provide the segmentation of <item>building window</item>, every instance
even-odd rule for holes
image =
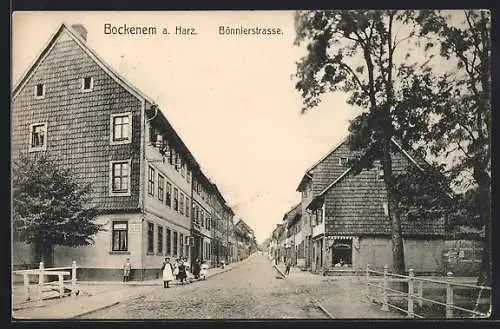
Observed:
[[[181,191],[180,195],[180,199],[179,212],[182,214],[184,214],[184,195]]]
[[[130,195],[130,159],[125,161],[111,161],[110,166],[110,177],[111,183],[110,194],[113,195],[119,194],[120,195]]]
[[[45,89],[45,84],[41,83],[39,84],[37,84],[34,89],[34,97],[38,99],[41,99],[45,97],[45,93],[46,87]]]
[[[181,162],[180,155],[181,154],[177,153],[175,155],[175,169],[178,171],[180,171],[181,167]]]
[[[94,82],[92,77],[85,77],[81,79],[81,90],[84,92],[89,92],[93,90],[93,86]]]
[[[384,172],[383,167],[380,163],[377,167],[377,179],[382,180],[384,179]]]
[[[152,223],[148,223],[147,240],[147,252],[150,253],[154,253],[154,224]]]
[[[126,222],[113,222],[112,225],[112,251],[127,251],[128,249],[128,223]]]
[[[36,123],[38,124],[34,124],[30,125],[30,144],[29,150],[32,151],[46,150],[47,144],[47,139],[46,141],[47,133],[47,124],[45,123]]]
[[[150,166],[148,168],[148,194],[152,196],[154,196],[155,184],[155,169]]]
[[[349,166],[348,165],[349,159],[346,157],[340,157],[339,160],[339,165],[345,167]]]
[[[180,248],[179,250],[181,258],[183,255],[184,257],[184,235],[182,234],[179,235],[179,240]]]
[[[204,216],[204,212],[201,208],[200,211],[200,222],[202,227],[205,228],[206,226],[205,227]]]
[[[172,187],[171,183],[167,182],[166,195],[166,203],[168,207],[171,207],[171,199]]]
[[[115,114],[111,114],[111,139],[110,144],[113,145],[131,143],[132,127],[132,116],[130,112],[127,113]]]
[[[184,178],[186,174],[186,166],[184,162],[185,161],[181,161],[181,176]]]
[[[191,183],[191,171],[189,170],[187,170],[187,176],[186,174],[187,178],[187,182],[190,183]]]
[[[177,211],[178,211],[179,207],[178,209],[178,189],[174,187],[174,210]]]
[[[173,234],[173,256],[177,256],[178,254],[178,233],[174,231]]]
[[[210,230],[211,228],[211,218],[208,218],[207,221],[207,229]]]
[[[164,177],[160,174],[158,174],[158,200],[159,200],[163,202],[164,198],[164,181],[165,181]]]
[[[157,253],[160,254],[164,253],[163,252],[163,227],[160,227],[159,225],[158,230],[157,248]]]
[[[189,199],[186,195],[185,213],[186,217],[190,218],[188,217],[190,217],[189,212],[190,207],[189,205],[190,201],[189,203]]]
[[[172,240],[171,231],[172,230],[168,229],[166,231],[166,253],[167,255],[171,255],[172,249],[172,243],[171,238]]]

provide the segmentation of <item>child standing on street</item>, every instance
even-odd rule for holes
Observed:
[[[123,269],[123,282],[128,282],[129,280],[130,273],[131,269],[130,259],[128,258],[127,258],[124,264]]]
[[[171,263],[170,262],[170,258],[166,257],[162,265],[162,276],[164,287],[165,288],[169,288],[169,282],[173,280],[174,278],[173,271],[173,267]]]
[[[187,275],[186,271],[186,267],[182,259],[179,259],[178,268],[178,279],[179,279],[181,284],[186,283]]]

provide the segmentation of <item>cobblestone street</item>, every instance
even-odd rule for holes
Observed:
[[[166,290],[161,287],[148,287],[137,297],[123,302],[110,308],[85,315],[80,319],[230,319],[281,318],[328,318],[316,306],[313,298],[309,293],[308,285],[281,279],[266,256],[255,254],[252,258],[232,270],[209,279],[182,286],[176,286]]]

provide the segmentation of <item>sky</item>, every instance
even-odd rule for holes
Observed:
[[[202,167],[205,174],[216,183],[227,202],[233,208],[236,217],[245,220],[254,230],[258,243],[266,239],[285,213],[301,200],[296,189],[305,170],[320,158],[346,135],[349,119],[353,118],[357,110],[346,104],[344,94],[331,95],[317,108],[301,116],[302,100],[291,77],[296,71],[295,62],[306,52],[293,44],[295,34],[292,11],[250,11],[245,12],[19,12],[14,14],[12,24],[12,80],[14,84],[35,59],[50,37],[62,22],[83,24],[88,30],[87,42],[100,56],[129,81],[156,102]],[[108,23],[117,26],[124,25],[165,27],[173,33],[176,26],[194,27],[198,35],[105,35],[103,25]],[[284,34],[275,36],[230,36],[217,34],[219,26],[280,27]]]
[[[360,111],[346,103],[346,96],[341,93],[328,94],[317,108],[301,114],[302,100],[291,77],[296,71],[296,63],[306,51],[293,44],[295,36],[293,11],[129,12],[20,12],[14,13],[12,20],[12,80],[14,84],[29,67],[61,23],[84,25],[88,31],[87,43],[109,64],[136,87],[155,101],[200,164],[205,174],[215,183],[238,218],[245,220],[254,230],[259,243],[268,237],[287,211],[300,202],[300,195],[296,189],[305,171],[346,136],[349,123]],[[277,28],[283,31],[282,35],[237,36],[219,35],[219,26]],[[158,35],[111,35],[103,33],[105,24],[116,26],[157,26]],[[197,35],[174,35],[175,27],[195,28]],[[166,36],[160,33],[166,27],[171,33]]]

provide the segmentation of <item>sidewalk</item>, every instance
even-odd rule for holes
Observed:
[[[284,275],[285,269],[285,265],[281,263],[277,265],[272,264],[281,276],[291,283],[303,287],[308,290],[311,295],[316,298],[323,307],[336,319],[361,319],[365,318],[374,319],[401,319],[406,317],[399,313],[391,311],[387,312],[380,310],[380,306],[366,301],[365,295],[365,285],[364,278],[355,275],[349,276],[327,277],[292,267],[288,276]]]
[[[36,301],[28,302],[22,302],[23,287],[19,286],[13,287],[12,295],[13,303],[12,318],[16,320],[31,319],[64,319],[73,318],[115,305],[125,300],[135,297],[152,286],[164,287],[160,278],[155,280],[139,281],[134,281],[125,283],[114,281],[82,281],[77,283],[81,293],[74,299],[67,297],[45,300],[42,306],[38,306]],[[230,271],[250,258],[229,264],[222,268],[213,268],[208,270],[207,280],[214,276]],[[177,281],[173,281],[170,286],[182,286]],[[190,284],[196,284],[196,280]]]

